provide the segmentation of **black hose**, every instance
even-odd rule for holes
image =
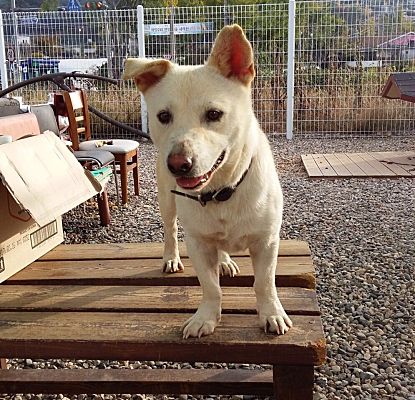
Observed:
[[[0,92],[0,98],[3,97],[16,90],[34,83],[48,81],[53,83],[61,89],[67,91],[71,91],[70,87],[65,84],[65,79],[70,78],[82,78],[93,79],[106,82],[112,84],[119,86],[120,81],[115,79],[96,75],[73,72],[69,73],[57,73],[47,74],[20,82],[5,89]],[[103,113],[91,106],[87,108],[95,115],[116,127],[138,136],[151,140],[150,136],[146,133],[129,125],[119,122]]]

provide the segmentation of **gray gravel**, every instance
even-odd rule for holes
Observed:
[[[271,141],[280,172],[285,199],[285,206],[282,239],[301,239],[309,242],[317,270],[318,294],[328,346],[328,363],[316,370],[315,399],[399,399],[415,400],[414,320],[415,300],[415,179],[361,179],[311,180],[307,178],[299,158],[299,154],[350,151],[391,151],[415,149],[415,137],[355,139],[296,139],[290,143],[283,138],[274,137]],[[132,198],[127,207],[112,205],[112,225],[106,228],[100,227],[95,204],[88,204],[77,208],[65,216],[66,243],[101,242],[127,242],[162,241],[162,226],[157,207],[154,165],[155,152],[151,144],[142,142],[141,147],[141,194],[139,198]],[[20,368],[208,368],[269,368],[269,366],[206,364],[170,364],[159,362],[128,362],[48,360],[14,360],[13,365]],[[164,396],[72,396],[71,399],[130,399],[175,398]],[[1,399],[28,399],[57,398],[65,400],[64,396],[0,396]],[[252,396],[204,396],[210,398],[254,399]],[[183,395],[180,399],[203,398]],[[114,203],[115,197],[112,190],[109,197]]]

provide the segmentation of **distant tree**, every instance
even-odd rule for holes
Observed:
[[[42,12],[53,11],[57,11],[58,9],[59,4],[59,0],[43,0],[43,1],[41,4],[40,8]]]

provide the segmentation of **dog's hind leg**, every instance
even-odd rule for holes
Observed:
[[[169,178],[162,173],[162,168],[160,159],[157,159],[157,166],[158,198],[160,211],[163,223],[164,231],[164,243],[163,266],[163,272],[171,273],[183,271],[184,267],[180,259],[177,237],[177,217],[175,200],[174,196],[170,191],[171,187],[174,187]]]
[[[198,337],[208,335],[213,333],[220,320],[221,314],[221,301],[222,295],[219,280],[219,275],[217,265],[217,251],[215,247],[189,237],[186,240],[187,249],[193,266],[196,271],[203,293],[202,300],[195,314],[183,324],[183,338]]]
[[[219,274],[222,275],[228,275],[232,277],[236,275],[240,272],[240,270],[237,264],[230,258],[229,254],[221,250],[218,250],[218,258]]]
[[[252,244],[249,248],[253,264],[255,280],[254,286],[257,302],[257,309],[261,327],[267,332],[271,332],[279,334],[284,334],[292,327],[292,323],[282,306],[277,294],[275,282],[275,274],[278,254],[279,240],[274,238],[270,238],[271,240],[261,238]]]

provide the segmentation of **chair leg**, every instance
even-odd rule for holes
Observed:
[[[128,176],[127,163],[127,159],[126,154],[120,161],[120,168],[121,184],[122,200],[122,204],[126,204],[128,201]]]
[[[138,152],[138,148],[136,153],[133,157],[133,164],[135,164],[135,166],[133,169],[134,188],[134,192],[137,197],[139,194],[140,187],[139,178],[139,173]]]
[[[115,184],[116,189],[117,203],[119,206],[119,188],[117,174],[117,172],[116,163],[114,159],[113,164],[113,172]]]
[[[101,225],[104,226],[108,226],[110,223],[110,219],[111,221],[109,206],[107,190],[105,188],[102,192],[97,195],[97,199],[99,211]]]
[[[7,359],[3,358],[0,358],[0,369],[7,369]]]
[[[314,369],[313,365],[301,365],[297,366],[287,365],[274,365],[273,368],[274,394],[276,399],[293,400],[313,400]]]

